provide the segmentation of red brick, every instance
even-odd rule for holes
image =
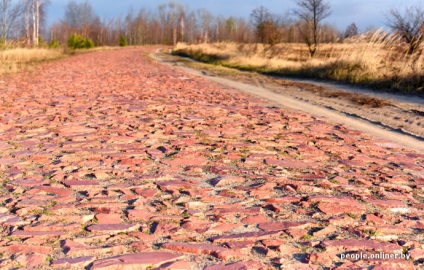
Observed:
[[[90,269],[114,270],[135,269],[144,269],[151,266],[158,267],[166,263],[173,262],[179,260],[184,259],[184,255],[175,254],[167,252],[144,252],[146,253],[130,254],[122,255],[114,257],[107,258],[95,261]]]

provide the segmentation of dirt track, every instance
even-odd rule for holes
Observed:
[[[371,136],[302,112],[270,106],[268,102],[150,60],[145,56],[156,48],[148,47],[85,54],[40,66],[38,71],[4,78],[0,86],[0,178],[0,224],[2,228],[0,243],[0,268],[20,267],[49,269],[70,267],[96,269],[154,268],[163,269],[285,269],[329,267],[380,266],[413,269],[424,259],[424,220],[424,155],[388,143]],[[346,252],[371,254],[381,252],[413,256],[411,260],[346,260],[339,257]]]
[[[305,112],[317,116],[323,116],[336,123],[343,123],[348,127],[368,133],[382,139],[386,139],[392,143],[416,150],[424,154],[424,99],[416,96],[397,95],[388,93],[376,92],[358,87],[351,87],[344,85],[297,79],[287,79],[262,75],[252,72],[244,72],[212,65],[204,64],[185,58],[169,55],[159,49],[150,56],[154,59],[190,73],[222,84],[273,102],[275,105]]]

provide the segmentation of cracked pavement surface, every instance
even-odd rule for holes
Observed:
[[[77,269],[319,269],[326,267],[341,269],[363,268],[384,269],[392,268],[417,269],[424,260],[424,155],[331,122],[322,117],[314,117],[305,113],[271,106],[268,102],[150,60],[146,55],[156,47],[144,47],[82,54],[62,60],[43,64],[35,72],[18,74],[3,78],[0,84],[0,224],[0,268]],[[342,254],[361,254],[381,253],[407,255],[411,259],[342,259]]]

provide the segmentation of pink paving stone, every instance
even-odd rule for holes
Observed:
[[[264,200],[265,202],[272,203],[278,203],[287,204],[299,202],[302,198],[300,197],[295,197],[288,196],[284,197],[276,198],[271,198]]]
[[[138,188],[133,191],[137,194],[142,196],[146,198],[151,198],[155,196],[155,195],[159,193],[159,190],[150,188],[138,189]]]
[[[245,250],[249,250],[255,245],[256,241],[238,241],[236,242],[229,242],[225,244],[229,249],[234,250],[238,250],[242,251]]]
[[[51,238],[58,237],[68,234],[64,231],[25,231],[17,230],[12,233],[12,236],[19,237],[36,237]]]
[[[0,150],[3,151],[10,148],[13,148],[13,146],[3,142],[0,142]]]
[[[405,220],[398,224],[397,225],[402,227],[405,228],[412,228],[424,230],[424,220]]]
[[[177,262],[173,262],[165,264],[158,269],[159,270],[188,270],[195,269],[195,268],[197,264],[195,262],[179,261],[175,261]]]
[[[205,233],[211,227],[212,223],[213,222],[207,221],[201,221],[203,220],[198,221],[194,220],[195,221],[188,220],[182,224],[182,228],[200,233]]]
[[[36,269],[41,267],[46,266],[47,258],[47,254],[21,254],[23,255],[18,255],[14,257],[14,261],[20,264],[20,265],[24,265],[27,269]]]
[[[382,219],[373,214],[367,214],[365,217],[365,224],[370,225],[379,225],[386,224],[386,222]]]
[[[16,185],[27,187],[31,187],[43,184],[48,183],[48,181],[41,179],[34,179],[28,178],[30,179],[18,179],[12,182]]]
[[[202,157],[196,157],[198,158],[190,159],[185,159],[177,158],[173,160],[164,162],[166,163],[173,167],[188,166],[204,165],[208,163],[208,161],[206,158]]]
[[[94,173],[94,174],[96,178],[97,179],[101,180],[105,180],[109,178],[111,176],[108,173],[102,170],[99,170]]]
[[[397,225],[383,225],[371,226],[363,225],[365,226],[361,226],[354,228],[361,231],[372,231],[379,235],[394,235],[407,234],[411,234],[414,232],[413,231],[405,227]]]
[[[50,231],[69,232],[67,233],[74,232],[78,232],[82,229],[81,228],[80,224],[64,224],[60,222],[46,223],[40,223],[42,222],[33,224],[31,226],[27,226],[22,229],[25,231]]]
[[[408,251],[408,253],[414,261],[415,260],[419,260],[424,258],[424,249],[420,248],[415,248],[413,249]]]
[[[337,204],[331,203],[327,203],[323,202],[318,204],[318,209],[328,215],[338,215],[347,213],[356,214],[362,214],[366,212],[366,207],[358,202],[354,201],[349,205]]]
[[[329,224],[336,226],[340,226],[342,227],[355,225],[359,222],[357,221],[351,217],[347,215],[344,216],[339,217],[335,217],[331,218],[328,220]]]
[[[277,230],[276,231],[256,232],[249,232],[230,235],[226,235],[218,236],[210,238],[211,241],[215,243],[221,243],[239,241],[256,241],[279,237],[278,236],[283,232]]]
[[[240,208],[234,205],[228,205],[228,207],[223,207],[226,205],[215,205],[213,210],[212,211],[213,213],[218,214],[247,214],[251,215],[256,214],[260,214],[261,208],[262,207],[254,207],[244,208]]]
[[[33,189],[36,189],[41,190],[47,193],[58,194],[56,195],[64,196],[68,196],[72,194],[72,191],[70,190],[59,188],[57,188],[49,186],[38,186]]]
[[[370,250],[377,251],[381,251],[394,253],[398,253],[402,252],[402,248],[398,245],[390,243],[386,243],[369,240],[364,240],[346,239],[344,240],[328,240],[321,242],[321,246],[328,251],[332,252],[353,251]]]
[[[186,181],[180,180],[172,180],[170,181],[162,181],[157,183],[157,184],[161,190],[165,192],[169,192],[172,194],[176,193],[178,194],[180,190],[188,189],[192,187],[194,185]]]
[[[120,214],[98,214],[94,216],[97,220],[99,225],[100,224],[119,224],[122,222]]]
[[[19,161],[14,159],[0,158],[0,166],[3,165],[12,165],[18,163],[19,163]]]
[[[149,221],[152,217],[156,216],[155,215],[148,212],[147,209],[145,210],[128,210],[128,219],[131,221]]]
[[[93,232],[97,232],[112,233],[116,234],[117,233],[131,231],[135,231],[140,226],[137,224],[96,224],[94,225],[90,225],[87,229],[88,231]]]
[[[176,243],[166,243],[162,244],[162,248],[171,250],[179,252],[182,252],[194,254],[201,255],[201,254],[214,256],[220,259],[227,260],[245,257],[242,254],[226,248],[209,244],[198,244]]]
[[[38,221],[42,222],[45,221],[65,221],[71,223],[85,224],[86,223],[90,221],[94,218],[94,215],[41,215],[38,219]]]
[[[392,211],[392,212],[405,213],[410,211],[410,210],[406,204],[404,202],[396,200],[382,200],[374,199],[370,199],[365,202],[373,204],[376,206],[380,207],[384,209],[388,209]]]
[[[246,270],[250,269],[261,270],[265,270],[270,269],[270,268],[257,261],[246,261],[244,262],[239,262],[223,265],[225,264],[219,264],[211,266],[204,268],[204,270]]]
[[[66,180],[64,183],[66,187],[72,188],[78,190],[83,190],[95,188],[101,188],[101,187],[98,181],[88,180]]]
[[[112,257],[99,260],[94,262],[91,269],[114,270],[144,269],[148,267],[159,267],[163,264],[176,261],[184,259],[186,257],[184,255],[169,253],[171,252],[144,252],[146,253],[133,254],[129,254]]]
[[[295,228],[302,229],[309,228],[315,225],[316,224],[309,222],[305,221],[297,222],[285,221],[283,222],[272,222],[262,223],[258,225],[258,228],[262,230],[267,232],[270,231],[279,231],[286,230],[291,228]]]
[[[242,183],[246,181],[243,177],[227,175],[228,176],[223,176],[222,178],[218,178],[211,180],[211,184],[215,187],[222,187],[228,185],[236,184],[238,183]]]
[[[154,230],[154,234],[156,235],[165,236],[180,234],[181,234],[185,231],[179,226],[178,222],[177,224],[173,222],[165,221],[160,221],[156,226]]]
[[[26,224],[27,222],[24,221],[20,218],[14,215],[6,214],[0,214],[0,224],[2,224],[4,226],[17,226]]]
[[[331,226],[328,226],[321,230],[313,233],[313,236],[316,237],[327,236],[325,235],[331,234],[337,232],[337,228],[333,226],[329,225]]]
[[[129,232],[128,235],[132,237],[135,237],[140,240],[146,242],[152,242],[156,241],[156,237],[153,235],[148,234],[141,232]]]
[[[77,268],[82,269],[94,262],[95,258],[94,256],[88,256],[84,257],[70,258],[65,258],[54,260],[52,262],[50,266],[50,267],[55,268],[62,268],[60,269],[67,268]]]
[[[128,207],[128,203],[124,203],[104,202],[89,202],[87,203],[77,204],[76,208],[87,208],[91,210],[96,213],[122,213],[124,209]]]
[[[289,234],[293,239],[298,240],[303,239],[307,234],[308,236],[308,230],[303,228],[288,228],[288,229],[284,231]]]
[[[336,254],[327,252],[322,252],[324,253],[313,253],[309,254],[308,258],[310,262],[316,264],[329,266],[332,265],[333,261],[334,261],[338,258]]]
[[[76,242],[79,239],[74,239],[74,241],[69,240],[65,240],[62,244],[62,248],[64,252],[68,256],[81,256],[100,255],[121,254],[125,252],[126,248],[126,247],[122,245],[110,246],[102,246],[98,247],[94,246],[89,246]]]
[[[269,221],[267,217],[265,215],[261,214],[257,215],[248,216],[242,219],[242,223],[249,224],[254,224],[265,223]]]
[[[0,253],[16,254],[20,253],[27,254],[37,253],[42,254],[50,254],[53,252],[53,248],[48,246],[42,246],[22,245],[16,245],[18,244],[14,245],[4,246],[0,247]]]
[[[294,161],[290,161],[271,159],[267,159],[265,160],[266,164],[271,165],[278,166],[286,168],[298,168],[298,169],[310,167],[315,167],[320,164],[319,163],[313,162],[306,162]]]

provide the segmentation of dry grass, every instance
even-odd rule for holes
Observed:
[[[37,63],[56,59],[64,57],[63,49],[55,49],[35,48],[31,49],[25,48],[16,48],[14,49],[9,49],[0,51],[0,75],[5,74],[15,73],[20,71],[24,69],[29,69]]]
[[[389,35],[381,31],[378,31],[372,35],[365,35],[346,40],[342,43],[332,44],[323,44],[318,53],[313,59],[309,58],[308,49],[304,44],[279,44],[272,47],[259,44],[245,44],[225,43],[190,45],[179,43],[173,51],[178,54],[188,56],[203,62],[217,64],[242,70],[255,71],[267,74],[306,77],[322,79],[327,79],[365,85],[381,89],[387,89],[407,93],[424,94],[424,58],[422,54],[424,48],[420,48],[419,53],[412,55],[406,53],[407,47],[400,42],[400,38],[395,35]]]

